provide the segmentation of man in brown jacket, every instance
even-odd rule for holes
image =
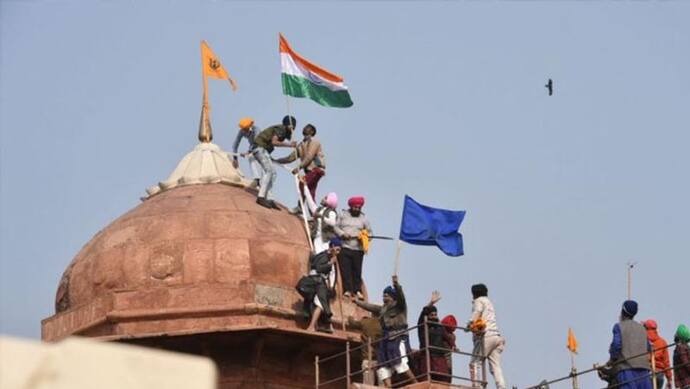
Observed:
[[[298,158],[301,160],[300,165],[291,172],[296,175],[301,169],[305,172],[304,181],[313,199],[316,199],[316,192],[319,180],[325,175],[325,167],[326,169],[325,157],[321,143],[315,136],[316,132],[315,126],[311,124],[307,124],[303,129],[303,139],[292,153],[284,158],[274,160],[281,164],[291,163]],[[304,184],[300,184],[300,189],[304,195]]]

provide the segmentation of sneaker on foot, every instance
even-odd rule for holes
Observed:
[[[275,209],[280,210],[279,206],[272,200],[267,200],[269,203],[271,207],[271,208]]]
[[[364,295],[360,292],[362,291],[357,291],[356,295],[357,299],[362,300],[364,300]]]
[[[264,198],[260,197],[257,197],[256,202],[258,204],[266,208],[270,208],[269,209],[273,208],[270,202]]]
[[[347,298],[350,298],[351,297],[351,293],[349,291],[345,291],[347,292],[344,292],[343,296]]]

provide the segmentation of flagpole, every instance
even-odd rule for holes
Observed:
[[[396,275],[397,276],[399,272],[400,256],[402,243],[399,238],[396,241],[396,253],[394,261],[394,275]]]
[[[627,299],[630,300],[632,299],[632,271],[634,267],[636,264],[636,262],[629,261],[627,264]]]
[[[570,350],[571,361],[571,365],[572,385],[573,389],[579,389],[579,386],[577,378],[577,370],[575,364],[575,353],[571,351]]]
[[[208,79],[205,70],[203,44],[204,46],[204,41],[202,41],[200,47],[201,45],[202,67],[201,65],[202,75],[202,83],[203,87],[202,102],[202,109],[198,137],[199,141],[206,143],[210,143],[212,139],[212,134],[210,126],[210,108],[208,100]]]
[[[310,246],[313,253],[314,247],[312,241],[307,219],[306,212],[303,195],[302,193],[304,188],[306,187],[306,184],[302,184],[302,189],[300,189],[299,172],[296,174],[292,174],[295,178],[297,188],[298,200],[300,207],[302,210],[302,216],[305,226]],[[290,120],[291,114],[289,95],[287,94],[283,83],[283,92],[285,96],[286,100],[286,108],[288,120],[292,126],[292,121]],[[294,133],[296,129],[293,127],[292,132]],[[281,82],[282,85],[282,79]],[[313,200],[316,201],[316,199]]]
[[[301,195],[300,186],[298,175],[293,175],[295,182],[296,188],[297,190],[299,203],[302,210],[302,216],[311,251],[314,252],[314,245],[313,245],[311,233],[306,215],[306,211],[304,201]]]
[[[302,191],[303,192],[306,186],[303,182],[300,189],[300,185],[299,172],[296,174],[292,174],[295,179],[298,198],[298,202],[300,206],[303,220],[305,225],[306,230],[312,252],[314,251],[314,247],[311,239],[311,234],[309,229],[308,222],[306,214],[305,204]],[[286,102],[288,121],[292,124],[290,117],[291,116],[290,112],[289,95],[285,94],[286,98]],[[295,130],[293,127],[293,134]],[[316,201],[316,199],[313,200]]]
[[[340,269],[339,262],[336,255],[335,263],[337,276],[335,281],[339,284],[335,288],[338,297],[340,314],[341,318],[342,330],[346,332],[346,320],[344,315],[343,304],[342,282],[342,278],[340,273]]]

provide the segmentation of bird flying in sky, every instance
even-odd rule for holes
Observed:
[[[553,82],[549,77],[548,82],[545,86],[548,90],[549,97],[553,95]]]

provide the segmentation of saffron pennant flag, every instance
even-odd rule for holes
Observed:
[[[294,97],[302,98],[306,97],[323,106],[345,108],[353,105],[348,90],[341,77],[324,69],[302,57],[291,48],[284,36],[279,34],[279,48],[281,63],[281,75],[283,94]]]
[[[405,197],[399,239],[414,245],[435,245],[448,256],[460,256],[464,254],[462,235],[458,231],[467,211],[457,211],[435,208],[423,205],[406,195]]]
[[[574,333],[570,327],[568,330],[567,348],[572,352],[572,353],[577,354],[578,350],[578,343],[575,337]]]
[[[206,41],[202,41],[201,43],[202,63],[203,75],[216,79],[227,79],[229,82],[233,91],[237,89],[237,84],[230,76],[225,68],[222,64],[219,59],[207,43]]]

